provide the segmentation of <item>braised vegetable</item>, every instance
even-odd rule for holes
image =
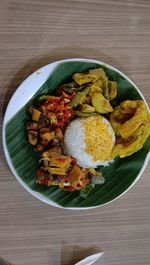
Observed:
[[[86,117],[84,118],[98,115],[96,112],[87,112],[75,111],[75,115],[79,117],[84,117],[82,118]]]
[[[83,112],[90,113],[88,112],[92,113],[96,110],[95,109],[94,107],[87,104],[82,104],[80,107],[81,112]]]
[[[103,88],[103,84],[102,80],[98,80],[97,82],[93,83],[90,84],[90,95],[91,97],[92,93],[96,93],[95,92],[99,93],[103,93],[103,89],[101,88]]]
[[[99,69],[94,69],[88,71],[90,72],[86,73],[77,73],[73,75],[73,78],[77,84],[78,83],[80,85],[81,85],[92,82],[96,82],[101,79],[103,79],[104,75],[105,77],[106,75],[103,69],[101,68],[97,68]]]
[[[103,79],[103,93],[105,98],[109,100],[110,98],[108,84],[108,79],[109,78],[105,77]]]
[[[101,94],[97,93],[93,93],[91,98],[92,104],[96,111],[99,113],[103,114],[108,113],[113,111],[113,109],[110,104],[108,99],[107,99]]]
[[[72,82],[70,83],[61,85],[57,93],[60,94],[62,93],[60,92],[66,92],[68,94],[72,94],[74,92],[82,90],[83,87],[79,86],[76,82]]]
[[[40,102],[44,101],[49,99],[51,97],[48,95],[42,95],[40,96],[36,99]]]
[[[109,99],[112,100],[115,98],[116,98],[117,94],[117,82],[113,81],[110,81],[109,79],[108,83],[109,95]]]
[[[85,88],[82,92],[78,92],[74,98],[72,99],[70,104],[72,108],[74,108],[78,106],[80,104],[84,103],[86,99],[86,98],[90,91],[90,87]]]

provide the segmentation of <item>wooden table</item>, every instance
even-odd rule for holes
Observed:
[[[113,0],[76,0],[1,0],[0,17],[0,103],[2,112],[1,125],[5,108],[11,96],[22,81],[35,70],[46,64],[59,59],[77,57],[92,58],[104,61],[120,69],[134,81],[141,90],[149,104],[150,102],[150,0],[129,0],[125,1]],[[15,265],[72,265],[81,258],[98,250],[105,251],[104,256],[95,264],[112,265],[150,265],[150,180],[148,167],[139,181],[130,191],[121,198],[110,204],[101,208],[85,211],[70,211],[54,208],[39,201],[22,188],[10,171],[5,160],[1,146],[0,175],[0,255],[9,262]]]

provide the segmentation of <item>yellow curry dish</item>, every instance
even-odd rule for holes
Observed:
[[[90,191],[95,185],[104,184],[105,180],[101,173],[97,168],[99,166],[107,166],[114,161],[115,157],[123,158],[131,155],[141,149],[150,134],[150,114],[143,100],[127,100],[123,101],[114,107],[114,102],[118,94],[117,82],[108,78],[105,72],[101,67],[97,69],[92,69],[85,73],[75,73],[72,77],[72,82],[63,84],[59,87],[54,95],[42,95],[36,98],[35,103],[29,109],[29,113],[30,117],[26,124],[28,138],[29,142],[40,155],[39,166],[36,173],[37,176],[36,181],[37,185],[56,186],[64,190],[72,192],[79,191],[82,197],[86,198]]]

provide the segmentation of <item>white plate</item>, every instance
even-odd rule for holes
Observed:
[[[11,170],[13,174],[20,183],[27,191],[40,200],[48,204],[61,208],[66,208],[59,205],[43,195],[29,188],[22,180],[17,173],[13,165],[10,157],[7,148],[5,137],[5,128],[8,121],[27,103],[39,89],[44,83],[52,73],[57,66],[65,62],[76,61],[86,62],[99,64],[104,66],[117,72],[133,85],[137,90],[140,95],[144,101],[148,109],[149,109],[145,99],[138,88],[137,87],[128,77],[121,72],[115,68],[107,64],[100,61],[89,59],[73,58],[75,59],[69,59],[57,61],[53,63],[51,63],[39,69],[32,74],[26,79],[23,82],[17,89],[13,95],[7,107],[4,118],[3,125],[3,146],[6,159]],[[129,188],[124,192],[116,198],[105,204],[107,204],[115,200],[120,197],[125,193],[135,184],[142,174],[147,164],[150,157],[150,152],[149,152],[146,158],[143,166],[140,172],[135,180]],[[91,206],[93,207],[88,207],[77,208],[75,207],[71,208],[67,208],[65,209],[78,210],[96,208],[101,206]]]

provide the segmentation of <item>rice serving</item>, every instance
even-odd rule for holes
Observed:
[[[110,159],[112,150],[114,146],[115,142],[115,134],[108,120],[101,116],[94,116],[87,118],[79,118],[72,121],[68,126],[65,133],[64,140],[66,152],[70,155],[76,158],[78,165],[88,168],[89,167],[95,168],[100,165],[107,166],[112,160]]]

